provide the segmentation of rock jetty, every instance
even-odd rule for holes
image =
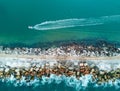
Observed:
[[[82,44],[70,43],[72,44],[62,45],[58,47],[41,48],[39,47],[35,48],[21,47],[13,47],[15,48],[0,46],[0,78],[3,79],[10,78],[8,77],[14,76],[17,80],[21,80],[23,76],[24,78],[25,76],[25,80],[29,82],[30,81],[35,79],[36,78],[41,79],[42,76],[50,77],[51,74],[54,74],[59,76],[64,75],[68,77],[74,76],[78,79],[83,76],[91,74],[92,76],[93,81],[97,81],[98,84],[100,84],[104,82],[108,82],[110,80],[115,81],[115,79],[120,79],[120,66],[115,69],[108,70],[102,69],[99,68],[95,62],[92,62],[90,61],[92,57],[98,58],[103,57],[105,60],[105,57],[109,57],[108,58],[112,57],[116,57],[120,56],[120,49],[113,45],[103,43],[97,46],[93,45],[86,45]],[[14,64],[15,62],[15,60],[19,60],[23,58],[26,60],[30,59],[28,64],[22,64],[26,66],[23,66],[18,64],[20,61],[16,64]],[[44,59],[46,60],[55,60],[55,61],[56,62],[46,61],[41,61],[43,62],[39,61]],[[87,56],[87,59],[82,60],[82,58],[86,58]],[[74,58],[78,58],[79,59],[74,59]],[[10,60],[13,60],[11,63]],[[56,60],[58,58],[60,60]],[[96,61],[98,61],[97,58]],[[33,61],[34,59],[35,61],[35,62]],[[4,60],[7,59],[9,60]],[[10,65],[7,64],[9,63]]]
[[[120,79],[120,68],[112,69],[110,71],[98,69],[100,68],[94,63],[90,61],[75,61],[77,62],[71,61],[64,61],[48,62],[44,61],[43,63],[37,62],[31,62],[29,67],[13,67],[9,65],[5,64],[7,65],[1,65],[0,68],[0,77],[1,79],[5,79],[10,77],[12,74],[17,80],[21,80],[23,76],[24,78],[25,76],[25,80],[28,82],[35,79],[36,78],[41,79],[42,76],[50,77],[51,74],[54,74],[59,76],[64,75],[68,77],[73,76],[74,76],[78,79],[82,76],[88,75],[88,74],[92,75],[92,77],[93,81],[97,81],[98,84],[100,84],[104,82],[109,82],[107,81],[112,80],[113,82],[117,79]]]
[[[107,57],[116,56],[120,55],[120,48],[118,48],[113,45],[108,44],[104,44],[104,43],[99,46],[90,45],[86,45],[73,43],[72,44],[62,45],[58,47],[43,48],[37,47],[39,48],[33,48],[23,47],[19,48],[21,47],[16,47],[12,48],[8,47],[0,46],[0,54],[10,54],[25,55],[35,55],[40,56],[45,55],[60,56],[72,56],[87,57]]]

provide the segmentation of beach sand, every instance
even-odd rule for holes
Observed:
[[[61,61],[64,60],[62,61],[67,60],[82,60],[80,61],[87,60],[116,60],[120,59],[120,55],[116,56],[106,57],[87,57],[83,56],[85,57],[77,56],[63,56],[49,55],[24,55],[10,54],[0,54],[0,59],[1,57],[4,58],[2,57],[7,58],[14,58],[12,59],[17,58],[17,59],[21,58],[28,59],[41,60],[54,60],[59,61],[59,60]]]

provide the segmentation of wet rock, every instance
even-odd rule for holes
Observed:
[[[3,71],[0,71],[0,77],[3,77]]]
[[[100,73],[100,75],[104,75],[106,73],[102,70],[98,73]]]
[[[5,73],[9,71],[9,68],[5,68]]]

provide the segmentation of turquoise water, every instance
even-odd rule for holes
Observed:
[[[111,91],[119,91],[120,89],[120,80],[116,80],[116,81],[112,83],[112,81],[107,82],[109,83],[104,83],[100,85],[97,85],[95,81],[92,81],[91,76],[92,75],[87,75],[79,78],[79,79],[78,81],[75,77],[71,77],[61,76],[51,75],[50,78],[44,77],[40,78],[42,79],[37,79],[36,77],[36,79],[29,82],[26,82],[23,77],[22,80],[20,82],[15,79],[11,75],[11,78],[9,79],[4,80],[0,80],[0,88],[5,91],[10,91],[8,90],[13,91],[108,91],[106,90]]]
[[[108,20],[105,23],[101,25],[87,26],[83,26],[71,27],[52,29],[43,31],[34,29],[29,29],[28,26],[33,26],[37,24],[40,24],[47,21],[52,21],[70,19],[74,19],[72,18],[79,19],[84,19],[82,18],[88,19],[93,18],[91,19],[96,19],[101,17],[108,16],[120,15],[120,0],[0,0],[0,44],[3,43],[9,44],[10,43],[23,43],[30,44],[38,42],[48,42],[68,40],[73,40],[90,39],[88,38],[97,39],[105,39],[111,41],[115,41],[120,42],[120,19],[119,17],[116,21],[116,17],[114,22]],[[33,86],[37,84],[35,82],[34,85],[26,85],[24,84],[20,86],[13,85],[15,81],[6,82],[0,81],[0,91],[80,91],[107,91],[105,90],[112,91],[120,91],[120,89],[116,89],[116,85],[105,85],[97,87],[92,86],[95,84],[86,85],[88,86],[84,89],[80,89],[85,87],[84,86],[78,85],[77,89],[76,90],[76,84],[78,83],[70,83],[75,87],[69,86],[71,85],[66,85],[66,81],[65,79],[58,84],[54,82],[50,84],[46,83],[41,85],[35,86]],[[72,24],[74,24],[73,21]],[[120,84],[119,82],[118,85]]]
[[[120,15],[120,1],[118,0],[99,0],[101,1],[93,0],[92,1],[86,0],[68,0],[70,1],[62,0],[51,0],[53,1],[45,0],[34,0],[36,1],[30,0],[20,0],[22,1],[16,0],[11,0],[13,1],[7,0],[0,0],[0,43],[13,43],[20,42],[29,44],[37,42],[48,42],[62,40],[69,40],[74,39],[74,40],[91,38],[96,39],[94,38],[102,39],[106,39],[112,41],[120,41],[120,36],[119,38],[120,30],[120,22],[108,23],[102,25],[90,26],[79,27],[58,29],[46,31],[40,31],[28,29],[28,26],[32,26],[38,24],[42,23],[40,22],[51,21],[60,20],[76,18],[80,19],[83,18],[95,18],[105,16]]]

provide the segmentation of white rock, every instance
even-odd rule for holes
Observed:
[[[4,68],[0,68],[0,71],[4,71]]]
[[[37,71],[40,69],[38,68],[34,69]]]
[[[78,62],[74,62],[74,65],[77,66],[78,64]]]
[[[83,66],[83,63],[80,63],[80,66]]]
[[[20,72],[17,72],[16,75],[20,75]]]
[[[19,69],[15,69],[15,72],[19,72]]]
[[[30,71],[33,71],[33,68],[31,68]]]
[[[9,68],[5,68],[5,72],[8,72],[9,70]]]
[[[88,66],[88,64],[86,63],[84,63],[84,66]]]

